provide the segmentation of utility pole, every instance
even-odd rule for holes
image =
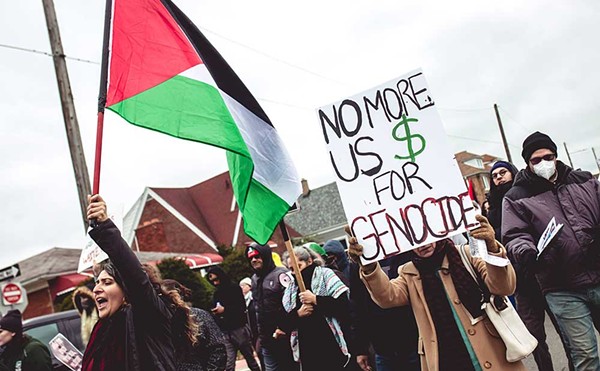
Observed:
[[[573,164],[571,159],[570,154],[567,148],[566,142],[563,142],[566,153],[570,164],[571,168],[573,168]]]
[[[498,124],[500,131],[501,136],[508,162],[512,163],[512,158],[509,149],[508,143],[507,143],[504,131],[499,113],[497,104],[494,104],[494,108]]]
[[[63,115],[68,142],[73,166],[85,231],[87,231],[88,224],[86,215],[87,201],[87,195],[91,194],[89,175],[84,155],[82,142],[75,110],[72,92],[68,75],[64,52],[62,46],[53,0],[42,0],[48,30],[52,53],[59,91]]]
[[[600,172],[600,162],[597,156],[596,155],[594,147],[591,147],[592,151],[596,164],[598,166],[599,174]]]

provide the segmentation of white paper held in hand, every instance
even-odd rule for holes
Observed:
[[[487,246],[484,240],[474,238],[469,231],[468,236],[469,247],[471,254],[471,256],[480,258],[489,264],[496,266],[502,267],[507,266],[510,262],[508,259],[491,255],[488,254]],[[480,215],[480,210],[476,202],[473,202],[474,207]],[[477,225],[475,229],[480,227],[480,225]]]
[[[546,228],[542,234],[539,241],[538,240],[537,248],[538,252],[537,257],[538,259],[542,253],[546,248],[552,240],[558,233],[563,226],[563,224],[557,224],[554,216],[548,224]]]

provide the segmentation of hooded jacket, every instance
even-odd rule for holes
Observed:
[[[289,271],[285,268],[276,266],[272,258],[271,249],[267,246],[254,244],[246,248],[246,257],[248,254],[248,249],[252,248],[258,251],[263,261],[263,266],[260,270],[256,270],[252,278],[252,293],[256,307],[257,316],[258,334],[261,346],[268,348],[274,341],[272,336],[276,329],[285,321],[286,313],[282,304],[282,299],[285,288],[282,283],[287,279],[286,272]]]
[[[5,370],[14,371],[18,370],[29,371],[52,371],[52,363],[48,348],[38,340],[27,335],[18,334],[19,338],[16,335],[6,346],[5,350],[0,355],[0,370]]]
[[[574,170],[557,160],[558,179],[554,184],[536,175],[527,168],[517,174],[513,187],[506,195],[503,205],[503,242],[506,246],[512,260],[520,264],[523,269],[529,269],[534,272],[543,292],[568,290],[592,286],[600,283],[600,239],[598,235],[598,229],[600,225],[600,183],[589,172]],[[553,216],[563,227],[536,261],[537,243]]]
[[[81,336],[84,345],[87,346],[93,328],[98,319],[98,312],[92,292],[89,288],[83,286],[78,288],[77,288],[73,294],[72,299],[74,306],[77,310],[81,318]],[[82,298],[89,298],[89,305],[86,309],[82,304]]]
[[[212,274],[218,277],[220,282],[215,287],[216,289],[213,295],[213,306],[217,306],[217,303],[224,307],[224,311],[221,315],[216,315],[216,319],[219,326],[223,331],[229,331],[237,329],[246,325],[246,309],[245,300],[241,288],[231,280],[224,270],[218,266],[208,269],[207,274]]]
[[[497,241],[501,241],[502,211],[502,203],[505,195],[513,186],[518,170],[515,166],[507,162],[505,163],[509,165],[509,167],[505,167],[512,175],[512,180],[502,185],[496,186],[492,179],[491,181],[488,200],[489,202],[489,211],[487,216],[490,223],[495,231],[495,237]]]

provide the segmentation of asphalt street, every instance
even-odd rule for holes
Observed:
[[[545,325],[548,344],[554,367],[554,371],[568,371],[568,364],[564,349],[557,333],[548,317],[546,317]],[[529,371],[538,371],[538,369],[532,355],[531,355],[524,360],[525,365]],[[249,370],[246,365],[245,361],[242,359],[237,362],[236,367],[236,371],[244,371]]]

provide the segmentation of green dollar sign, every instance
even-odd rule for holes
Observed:
[[[393,128],[392,133],[393,138],[398,141],[407,141],[408,156],[403,156],[397,155],[393,156],[397,159],[402,160],[410,159],[411,162],[415,162],[415,158],[425,150],[426,144],[424,137],[418,134],[411,134],[409,123],[412,122],[418,122],[418,119],[412,118],[407,118],[404,113],[400,122]],[[413,149],[413,140],[417,140],[417,139],[421,142],[419,150],[415,152]],[[404,127],[404,136],[397,135],[397,132],[400,127]]]

